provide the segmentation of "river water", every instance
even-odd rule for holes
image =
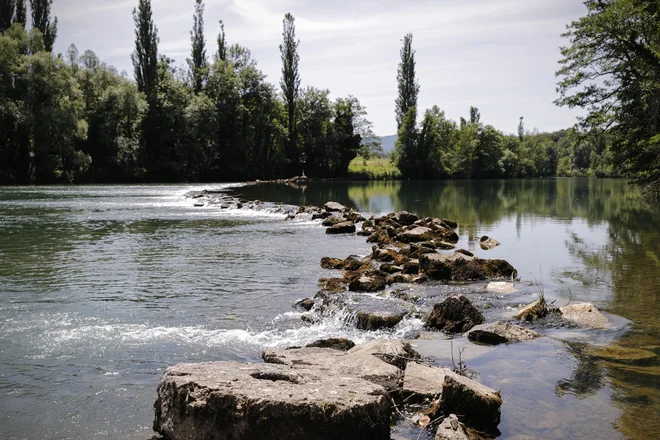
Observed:
[[[460,246],[482,256],[507,259],[519,272],[518,292],[509,298],[486,297],[481,286],[459,287],[479,300],[495,304],[486,317],[507,318],[518,305],[535,299],[535,285],[542,284],[548,301],[589,301],[610,314],[614,325],[607,330],[538,329],[548,336],[531,342],[491,348],[475,346],[460,336],[452,340],[479,381],[502,391],[502,438],[660,438],[660,208],[643,203],[634,187],[619,179],[549,179],[498,181],[315,183],[304,186],[268,185],[23,187],[0,187],[0,439],[149,439],[156,386],[164,368],[175,363],[220,360],[259,361],[263,348],[302,345],[323,337],[344,336],[359,342],[376,337],[400,337],[422,330],[419,320],[409,319],[390,332],[360,332],[339,317],[328,317],[315,324],[305,324],[292,306],[298,299],[315,295],[318,278],[329,275],[318,263],[323,256],[367,255],[371,246],[360,236],[326,236],[319,223],[305,216],[284,220],[291,205],[321,205],[330,199],[373,215],[400,210],[452,219],[459,223]],[[284,204],[265,203],[260,209],[223,209],[218,205],[195,206],[196,201],[183,196],[191,190],[223,187],[247,197]],[[442,366],[452,363],[449,337],[424,333],[414,343],[420,352]],[[475,241],[482,235],[492,236],[503,244],[492,251],[481,251]],[[431,285],[422,294],[449,288]]]

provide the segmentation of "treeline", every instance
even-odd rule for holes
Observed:
[[[57,33],[57,18],[51,20],[50,11],[52,0],[30,0],[29,9],[22,0],[0,0],[0,183],[231,181],[288,177],[304,173],[316,177],[335,177],[345,175],[350,161],[361,151],[379,147],[364,108],[354,96],[331,100],[328,90],[300,87],[298,44],[295,33],[295,18],[288,13],[283,19],[283,38],[280,49],[283,66],[280,88],[268,83],[249,50],[238,44],[229,44],[221,20],[214,54],[209,57],[208,43],[204,38],[204,3],[200,0],[195,3],[191,34],[191,54],[186,66],[179,65],[158,51],[159,39],[149,0],[140,0],[133,12],[135,26],[134,81],[104,63],[90,49],[81,54],[73,44],[65,54],[53,55],[52,50]],[[31,17],[31,29],[26,29],[28,9]]]
[[[602,177],[615,175],[609,136],[601,131],[586,132],[573,129],[550,133],[529,132],[525,130],[523,118],[520,118],[517,135],[506,135],[490,125],[483,125],[479,109],[471,106],[469,118],[461,118],[458,123],[448,119],[438,106],[434,106],[424,112],[421,122],[418,122],[417,101],[420,87],[415,77],[415,52],[412,47],[412,34],[407,34],[404,38],[397,78],[398,84],[398,97],[396,101],[396,116],[398,131],[393,160],[404,178],[417,179],[531,177],[591,175]]]

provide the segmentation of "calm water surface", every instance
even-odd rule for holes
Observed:
[[[263,348],[304,344],[328,336],[349,336],[358,342],[373,337],[400,337],[420,324],[411,320],[388,334],[359,332],[335,318],[313,325],[304,325],[291,305],[298,299],[315,295],[317,278],[329,274],[317,265],[321,257],[369,253],[370,247],[361,236],[327,237],[319,224],[305,217],[285,222],[285,214],[273,204],[259,210],[222,210],[217,206],[196,207],[184,194],[201,186],[172,186],[0,187],[0,439],[147,439],[151,435],[152,407],[159,378],[166,366],[179,362],[222,360],[259,361]],[[422,215],[440,216],[459,221],[460,245],[482,256],[507,259],[520,273],[519,293],[510,299],[492,298],[512,307],[534,299],[533,280],[542,281],[548,300],[590,301],[613,315],[616,326],[607,330],[544,330],[548,337],[522,344],[483,349],[459,337],[453,343],[465,348],[464,357],[483,383],[502,391],[502,438],[660,438],[660,209],[641,202],[635,189],[619,179],[553,179],[532,181],[316,183],[301,187],[262,185],[233,189],[244,197],[295,205],[338,201],[366,213],[384,213],[404,209]],[[448,337],[415,340],[418,350],[445,366],[451,358]],[[495,237],[503,246],[484,253],[475,242],[483,234]],[[513,313],[510,307],[497,307],[487,316],[498,318]],[[428,286],[426,293],[442,287]]]

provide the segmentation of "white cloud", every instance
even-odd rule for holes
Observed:
[[[507,132],[515,132],[519,116],[524,115],[528,126],[548,131],[573,125],[574,113],[554,106],[557,62],[560,57],[558,46],[567,43],[560,38],[566,24],[584,14],[584,5],[574,0],[539,0],[526,2],[507,0],[447,0],[425,1],[421,0],[323,1],[311,0],[207,0],[205,12],[206,33],[209,57],[214,51],[219,19],[224,21],[229,43],[238,42],[250,49],[271,82],[278,83],[280,75],[279,47],[283,15],[290,11],[296,18],[297,35],[300,39],[301,73],[303,84],[331,90],[333,96],[355,95],[365,104],[378,133],[383,135],[395,132],[394,101],[396,93],[396,75],[401,39],[406,32],[414,32],[418,78],[421,85],[419,111],[436,104],[455,120],[467,114],[470,104],[480,108],[483,120]],[[103,0],[54,0],[53,11],[59,18],[59,32],[56,50],[63,52],[70,43],[75,43],[80,50],[93,49],[103,60],[131,73],[130,56],[134,42],[132,11],[138,0],[109,3]],[[152,6],[161,41],[160,50],[181,63],[188,57],[194,0],[154,0]]]

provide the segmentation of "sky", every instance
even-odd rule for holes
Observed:
[[[396,133],[394,106],[397,90],[396,75],[403,35],[413,33],[413,48],[416,52],[416,72],[420,87],[418,114],[436,104],[451,120],[469,116],[469,106],[478,106],[483,121],[507,133],[515,133],[522,115],[527,129],[537,128],[541,131],[552,131],[573,126],[577,112],[555,106],[558,62],[561,58],[560,47],[569,42],[561,37],[567,24],[583,15],[587,11],[580,0],[321,0],[205,0],[205,32],[209,58],[217,49],[218,20],[224,21],[228,44],[238,43],[250,49],[270,83],[279,84],[281,71],[280,48],[283,15],[290,11],[296,19],[296,33],[299,40],[301,86],[329,89],[333,98],[354,95],[365,106],[376,134],[383,136]],[[130,57],[135,41],[132,11],[139,0],[54,0],[51,13],[58,18],[58,34],[54,51],[64,53],[71,43],[81,52],[90,48],[105,62],[133,75]],[[195,0],[152,0],[153,15],[160,39],[159,52],[184,63],[190,52],[190,33]]]

